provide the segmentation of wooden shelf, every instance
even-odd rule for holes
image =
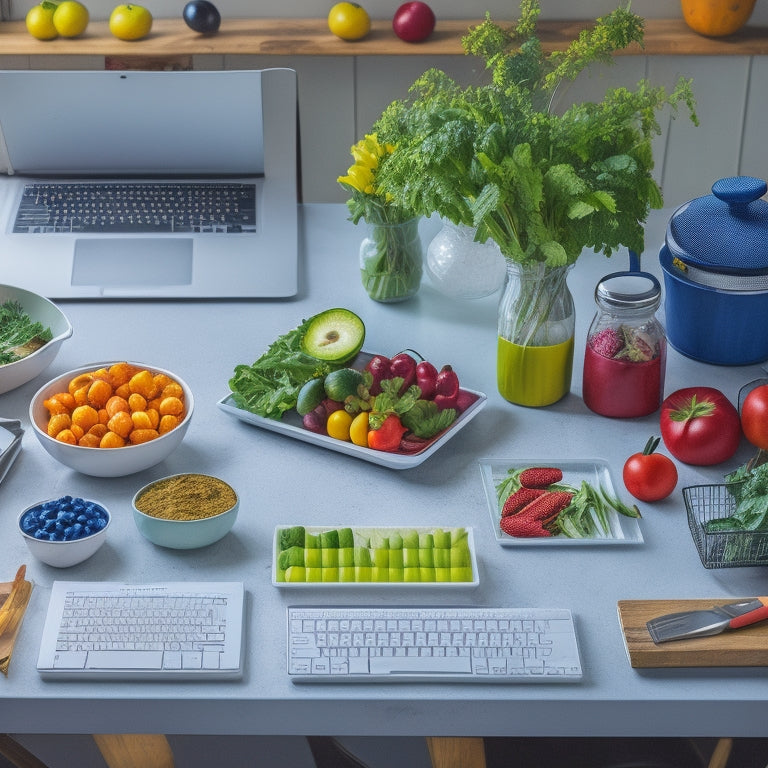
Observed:
[[[221,55],[234,54],[303,56],[426,55],[462,55],[461,36],[479,20],[440,20],[432,37],[420,43],[404,43],[393,34],[390,21],[373,20],[371,34],[358,42],[344,42],[328,32],[325,19],[225,19],[218,33],[211,35],[199,35],[188,28],[180,19],[156,19],[149,36],[139,41],[127,42],[116,39],[109,32],[107,22],[92,22],[83,37],[39,42],[27,32],[23,21],[0,22],[0,55],[93,55],[125,58],[133,56],[163,58],[209,54]],[[768,28],[748,26],[728,38],[706,38],[691,31],[682,19],[647,19],[644,49],[634,45],[618,54],[674,55],[768,55]],[[539,21],[538,31],[545,50],[561,49],[576,37],[580,30],[590,25],[590,21]]]

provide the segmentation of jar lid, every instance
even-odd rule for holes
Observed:
[[[674,212],[667,227],[666,244],[671,256],[688,266],[731,275],[757,275],[768,271],[768,202],[760,199],[768,190],[768,184],[763,180],[748,176],[740,176],[720,179],[712,185],[712,194],[689,201]]]
[[[612,273],[602,278],[595,288],[595,299],[597,303],[607,307],[625,309],[656,309],[660,303],[661,293],[661,286],[656,277],[649,273],[641,272],[627,271]]]

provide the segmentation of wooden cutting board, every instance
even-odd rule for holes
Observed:
[[[618,613],[631,666],[635,668],[768,666],[768,621],[738,630],[727,631],[714,636],[671,641],[657,645],[653,641],[646,627],[646,621],[665,614],[683,611],[705,609],[738,601],[744,598],[733,597],[724,599],[668,600],[624,600],[618,602]]]

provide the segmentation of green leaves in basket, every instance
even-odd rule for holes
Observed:
[[[734,513],[730,516],[707,521],[704,529],[709,533],[731,530],[758,531],[768,531],[768,464],[763,464],[748,471],[743,466],[726,476],[729,491],[737,501]]]

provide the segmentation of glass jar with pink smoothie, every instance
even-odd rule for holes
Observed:
[[[641,417],[655,412],[660,406],[663,398],[666,356],[666,340],[663,328],[656,315],[661,299],[661,285],[653,275],[643,272],[618,272],[606,276],[597,285],[595,292],[597,311],[588,332],[584,362],[582,394],[585,404],[593,411],[604,416],[620,418]]]

